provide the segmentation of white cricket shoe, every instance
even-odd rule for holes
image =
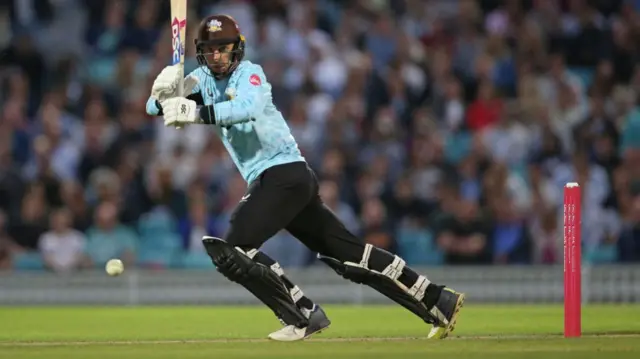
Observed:
[[[284,327],[279,330],[268,335],[269,339],[277,341],[288,342],[301,340],[305,338],[306,331],[307,327],[303,328],[298,328],[293,325],[289,325]]]
[[[302,328],[298,328],[293,325],[287,325],[280,329],[268,335],[268,338],[276,341],[290,342],[304,339],[314,334],[319,333],[328,328],[332,324],[320,306],[314,305],[313,310],[304,309],[302,310],[305,316],[309,318],[309,326]]]

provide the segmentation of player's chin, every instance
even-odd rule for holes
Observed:
[[[225,74],[227,71],[229,67],[229,65],[211,65],[210,68],[211,71],[216,74]]]

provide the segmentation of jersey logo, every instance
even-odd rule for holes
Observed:
[[[252,85],[257,86],[261,85],[261,80],[258,75],[254,74],[250,76],[249,81]]]

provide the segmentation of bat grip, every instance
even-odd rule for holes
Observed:
[[[184,91],[184,68],[182,64],[180,65],[181,69],[180,80],[179,79],[177,91],[178,96],[182,97],[185,96]]]

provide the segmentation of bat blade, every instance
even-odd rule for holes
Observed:
[[[186,36],[187,12],[187,0],[170,0],[171,6],[171,31],[172,53],[172,65],[179,64],[182,72],[181,80],[178,89],[180,97],[183,93],[184,64]]]

